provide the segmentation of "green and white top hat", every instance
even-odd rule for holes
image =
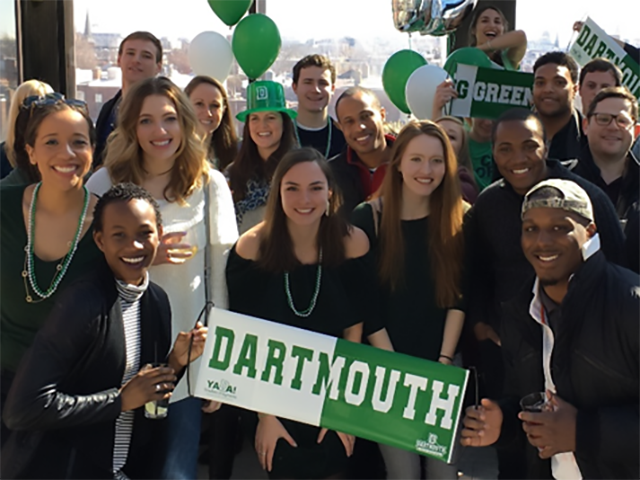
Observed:
[[[235,118],[244,123],[248,115],[258,112],[273,111],[284,113],[288,115],[292,120],[296,118],[297,112],[286,107],[286,103],[283,86],[279,83],[271,81],[255,81],[247,86],[247,109],[237,114]]]

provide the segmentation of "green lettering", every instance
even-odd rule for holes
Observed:
[[[586,41],[590,36],[591,32],[590,28],[586,25],[583,25],[578,38],[575,42],[583,48],[586,42]]]
[[[593,57],[594,58],[596,58],[601,57],[604,52],[607,48],[606,42],[600,41]]]
[[[589,56],[589,57],[593,58],[593,50],[599,38],[595,35],[593,35],[589,40],[587,44],[584,48],[584,50]]]
[[[275,368],[274,381],[275,385],[281,385],[283,378],[282,373],[284,360],[286,353],[286,345],[282,342],[269,339],[268,344],[268,352],[265,367],[262,373],[261,380],[269,383],[271,375],[271,371]]]
[[[217,326],[215,332],[216,337],[212,356],[209,362],[209,367],[215,369],[224,371],[228,368],[232,351],[235,336],[234,331],[223,327]],[[224,339],[226,339],[225,348],[222,359],[220,359],[222,344]]]
[[[318,362],[319,366],[315,385],[313,386],[312,393],[319,396],[327,387],[330,387],[329,399],[337,400],[339,395],[339,386],[342,370],[345,364],[345,358],[339,356],[334,359],[333,363],[329,367],[329,359],[327,354],[323,352],[320,352]]]
[[[296,346],[292,346],[291,356],[297,359],[296,366],[296,370],[293,378],[290,385],[292,389],[300,390],[302,385],[302,375],[304,367],[304,363],[311,360],[313,356],[313,350],[302,347]]]
[[[239,375],[243,375],[243,369],[247,368],[247,376],[250,378],[255,378],[256,374],[256,357],[258,336],[250,334],[246,334],[241,349],[238,359],[233,369],[233,373]]]
[[[461,100],[463,99],[467,96],[469,88],[469,82],[465,80],[460,80],[457,85],[458,95],[458,99]]]

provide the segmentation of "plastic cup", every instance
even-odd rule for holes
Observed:
[[[169,402],[169,398],[164,399],[154,400],[147,402],[144,406],[144,414],[145,418],[152,419],[162,419],[166,418],[168,414]],[[148,368],[168,367],[166,363],[155,363],[148,365]],[[158,393],[166,393],[171,390],[165,390]]]

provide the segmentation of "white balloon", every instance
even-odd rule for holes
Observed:
[[[190,65],[193,71],[197,75],[206,75],[214,78],[221,82],[225,81],[230,72],[233,60],[233,55],[231,46],[225,37],[216,32],[207,31],[199,34],[194,38],[190,44],[188,54]]]
[[[405,89],[407,103],[413,115],[421,120],[427,119],[431,119],[432,113],[434,96],[438,85],[448,78],[447,72],[443,69],[435,65],[425,65],[415,70],[408,79]]]

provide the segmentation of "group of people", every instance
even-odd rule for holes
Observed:
[[[441,116],[442,106],[457,94],[450,80],[437,87],[433,120],[410,121],[397,133],[386,129],[384,109],[373,91],[358,86],[345,89],[335,101],[335,120],[328,107],[336,88],[336,69],[327,57],[309,54],[293,67],[293,89],[298,98],[297,112],[287,107],[282,84],[257,80],[247,87],[247,108],[236,116],[245,126],[239,142],[224,86],[212,78],[197,75],[183,91],[160,73],[163,47],[151,33],[135,32],[121,42],[117,60],[123,74],[122,90],[102,108],[95,128],[84,103],[53,92],[46,84],[29,80],[18,89],[12,103],[12,128],[2,149],[14,170],[0,183],[1,340],[2,475],[7,478],[196,478],[203,412],[208,421],[210,478],[230,478],[237,438],[248,431],[262,467],[274,478],[417,478],[457,478],[457,467],[416,454],[274,416],[194,398],[193,389],[207,331],[204,319],[212,306],[446,364],[477,368],[483,401],[466,409],[460,441],[465,446],[497,445],[501,478],[638,478],[640,286],[638,257],[640,221],[638,161],[632,150],[638,116],[638,100],[622,86],[620,70],[608,60],[596,59],[582,69],[564,52],[547,52],[534,65],[533,110],[513,109],[495,120]],[[474,11],[471,32],[474,45],[506,68],[517,69],[527,49],[524,31],[509,31],[505,16],[494,6]],[[548,397],[542,412],[521,412],[519,398],[542,391]],[[146,417],[145,403],[171,400],[165,421]],[[580,90],[582,114],[573,103]]]

